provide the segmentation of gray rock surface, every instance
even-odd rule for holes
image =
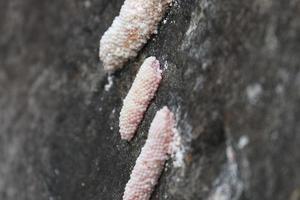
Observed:
[[[118,13],[123,0],[58,0],[54,1],[28,0],[0,0],[0,200],[119,200],[139,152],[145,141],[150,123],[156,111],[166,104],[176,113],[178,130],[182,137],[184,164],[174,168],[172,159],[169,162],[151,199],[188,200],[206,199],[211,200],[300,200],[300,12],[300,0],[177,0],[169,11],[159,28],[158,34],[154,36],[136,58],[129,62],[124,69],[109,78],[104,72],[98,58],[98,41]],[[120,140],[118,132],[118,116],[124,98],[143,59],[155,54],[165,68],[163,82],[140,127],[137,136],[129,143]]]

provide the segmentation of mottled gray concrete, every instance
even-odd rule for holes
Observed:
[[[184,164],[175,168],[170,160],[151,199],[186,200],[300,200],[300,194],[300,0],[177,0],[160,26],[158,34],[152,38],[139,55],[112,77],[113,84],[108,88],[108,80],[98,59],[98,41],[120,9],[123,0],[0,0],[0,200],[120,200],[131,170],[145,140],[150,123],[156,111],[164,105],[168,105],[176,114],[180,133],[184,144]],[[139,129],[137,135],[131,143],[121,141],[118,132],[118,114],[125,96],[143,59],[151,55],[156,55],[166,69],[162,84]]]

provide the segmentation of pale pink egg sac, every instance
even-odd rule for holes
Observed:
[[[172,0],[125,0],[119,14],[114,20],[110,28],[105,32],[100,41],[99,56],[101,61],[103,62],[104,68],[106,71],[111,72],[123,67],[124,63],[128,61],[131,58],[136,57],[139,50],[145,45],[152,34],[157,32],[157,28],[159,23],[163,17]]]
[[[165,161],[169,158],[171,151],[174,133],[175,120],[172,112],[165,106],[165,107],[158,111],[155,116],[151,124],[146,142],[140,153],[133,170],[130,176],[130,179],[126,185],[124,194],[123,195],[123,200],[149,200],[154,189],[155,185],[156,185],[165,165]]]
[[[160,69],[160,65],[158,60],[154,57],[148,57],[144,62],[140,68],[132,85],[126,97],[123,102],[123,106],[121,110],[119,120],[120,134],[122,139],[130,141],[133,137],[136,131],[138,126],[142,120],[145,112],[146,111],[158,88],[162,77],[162,72]]]

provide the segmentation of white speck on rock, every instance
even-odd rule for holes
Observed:
[[[111,113],[109,117],[111,120],[115,118],[115,107],[111,112]]]
[[[184,146],[182,144],[182,139],[177,129],[174,128],[173,131],[174,133],[172,145],[172,154],[171,156],[173,160],[173,166],[176,168],[182,167],[184,164],[184,156],[186,152]]]
[[[173,0],[175,1],[172,1],[172,5],[175,7],[179,7],[179,4],[177,0]]]
[[[210,63],[204,62],[201,67],[202,67],[202,68],[204,71],[208,69],[209,65],[209,64]]]
[[[185,37],[182,43],[181,48],[183,50],[187,50],[191,45],[194,38],[198,36],[198,32],[196,30],[201,26],[199,26],[201,21],[204,17],[203,12],[201,9],[197,9],[192,13],[191,14],[191,18],[189,26],[185,34]]]
[[[236,162],[236,158],[235,153],[232,147],[230,146],[229,145],[226,149],[226,155],[229,162],[232,163]]]
[[[249,144],[249,140],[248,136],[242,136],[239,140],[238,144],[238,148],[241,149],[242,149]]]
[[[282,84],[278,84],[275,89],[276,93],[279,95],[283,94],[284,92],[284,86]]]
[[[112,75],[108,75],[107,79],[107,83],[104,87],[105,91],[107,91],[108,92],[111,88],[113,85],[113,76]]]
[[[58,175],[60,174],[60,171],[57,169],[55,169],[54,172],[57,176]]]
[[[240,197],[242,193],[244,186],[242,181],[239,176],[238,167],[235,156],[235,153],[232,147],[233,146],[228,145],[226,150],[227,160],[228,160],[226,164],[225,163],[224,168],[218,178],[216,179],[214,184],[215,186],[212,193],[210,194],[208,199],[211,200],[238,200]]]
[[[246,90],[247,95],[248,99],[251,104],[256,104],[258,101],[261,94],[263,90],[261,85],[257,83],[256,83],[252,85],[249,85]]]
[[[91,2],[89,0],[85,0],[87,1],[84,1],[84,7],[86,8],[90,8],[91,6]]]
[[[198,91],[202,89],[204,85],[205,79],[201,74],[198,78],[197,76],[197,78],[194,85],[193,90],[194,91]]]
[[[167,68],[168,70],[168,63],[169,62],[165,61],[163,66],[164,66],[165,71]]]

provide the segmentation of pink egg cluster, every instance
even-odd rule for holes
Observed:
[[[144,62],[140,68],[132,85],[126,97],[123,102],[123,106],[121,110],[119,120],[120,133],[122,139],[130,141],[134,135],[135,132],[139,124],[143,118],[144,112],[146,111],[149,104],[151,100],[154,96],[157,89],[162,78],[159,62],[155,57],[148,57]]]
[[[172,0],[125,0],[120,12],[119,16],[115,18],[110,28],[105,32],[100,41],[99,56],[103,63],[105,70],[111,72],[122,67],[126,61],[136,56],[138,52],[144,45],[153,33],[157,32],[157,27],[160,21],[163,17],[169,5],[171,4]]]
[[[173,139],[175,122],[173,113],[165,106],[165,107],[158,111],[155,116],[151,124],[147,140],[137,160],[128,182],[126,186],[125,191],[123,196],[123,200],[146,200],[150,199],[152,193],[157,182],[164,167],[165,162],[168,158],[171,151],[171,146]]]

